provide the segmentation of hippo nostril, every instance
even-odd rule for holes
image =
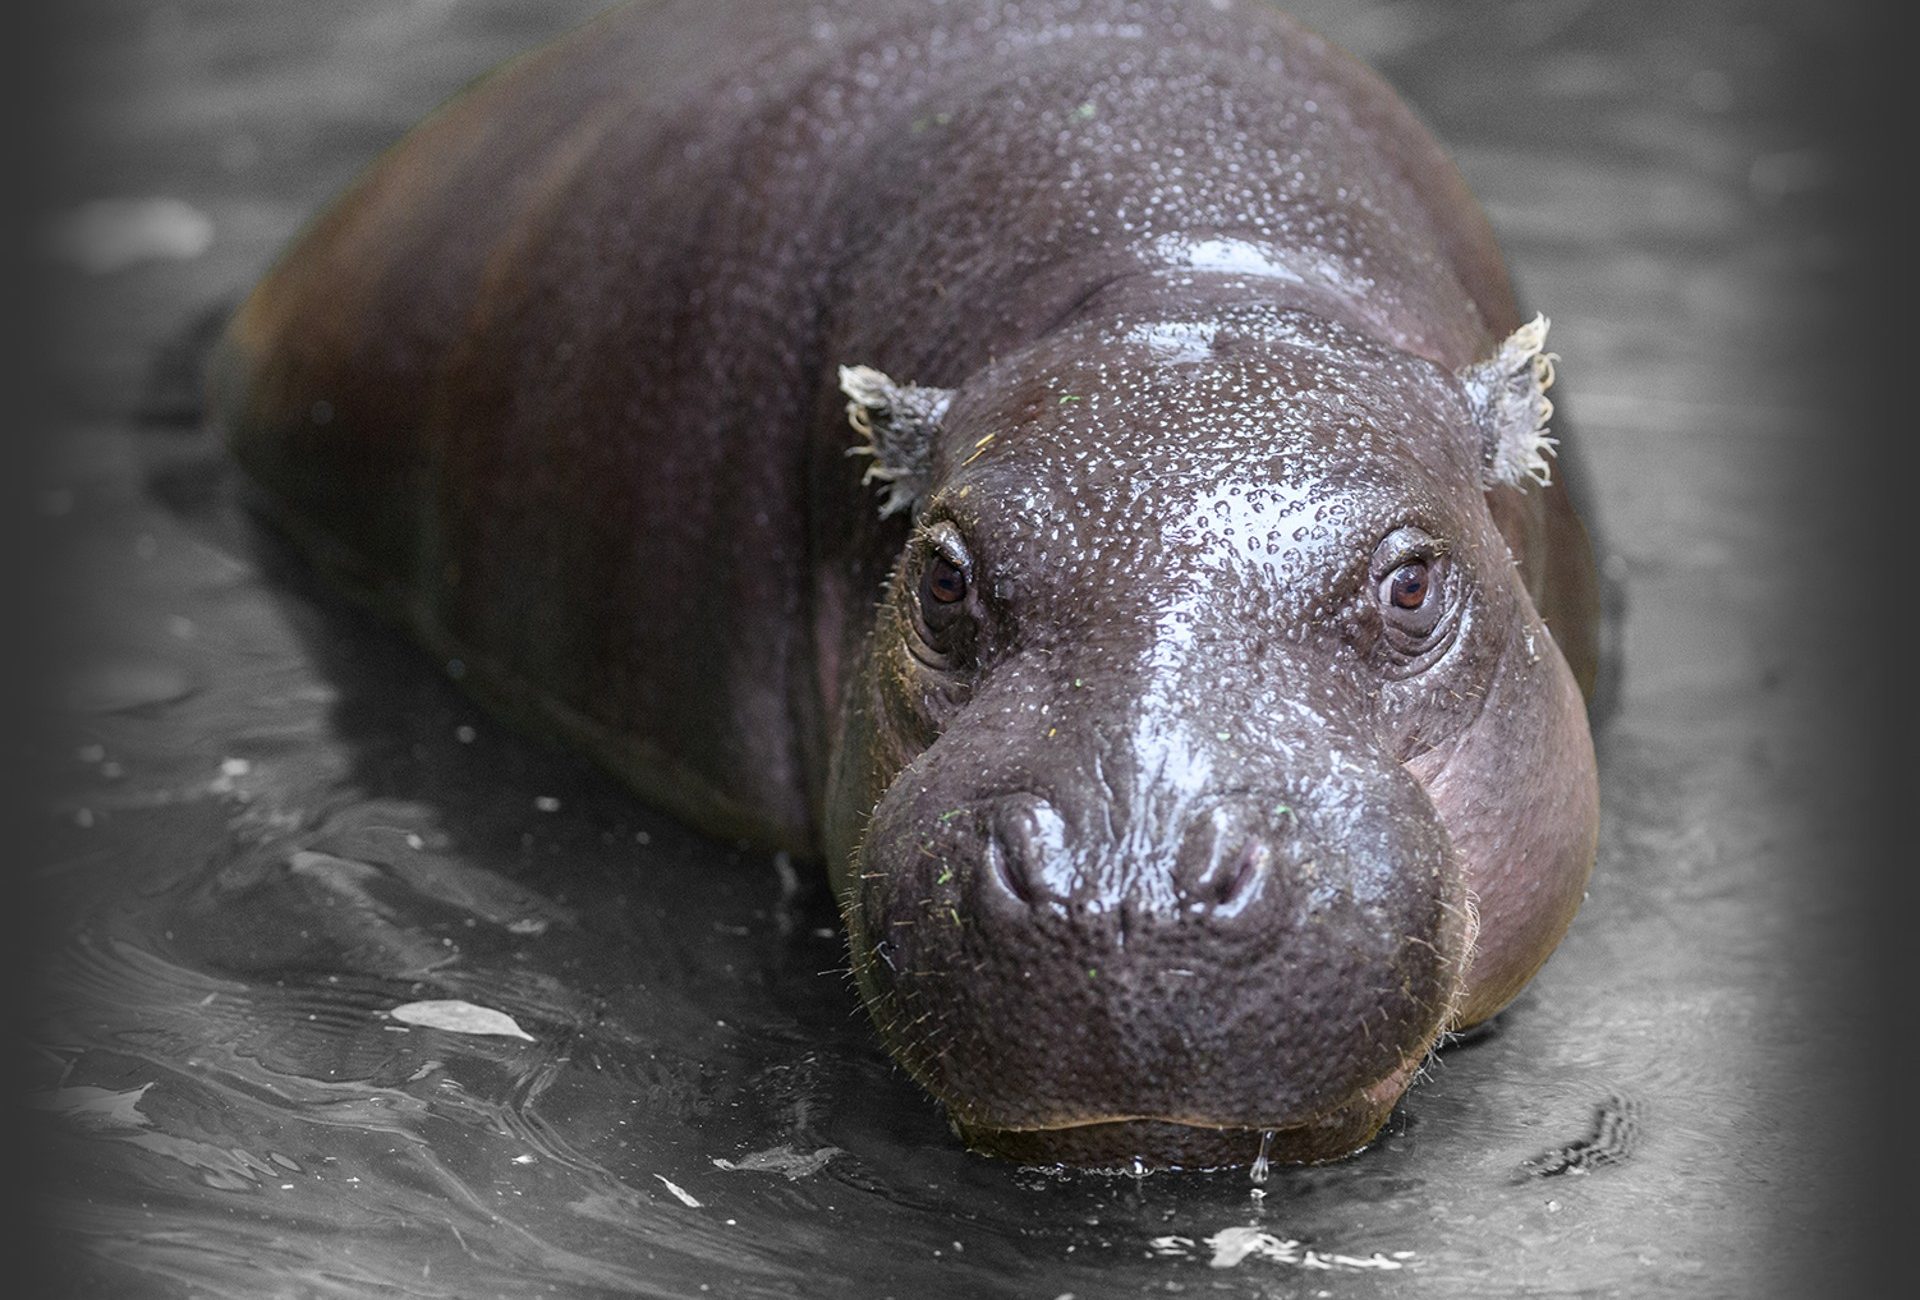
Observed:
[[[986,853],[993,876],[1007,893],[1023,905],[1031,907],[1035,901],[1035,891],[1026,871],[1021,854],[1010,850],[999,834],[988,837]]]
[[[1175,859],[1176,886],[1183,910],[1196,915],[1213,915],[1225,920],[1246,910],[1263,892],[1263,886],[1281,852],[1270,828],[1250,805],[1222,802],[1189,825]]]
[[[1270,862],[1272,850],[1264,843],[1256,841],[1243,848],[1209,883],[1205,892],[1216,908],[1226,908],[1243,901],[1251,895]]]
[[[1057,811],[1043,800],[1027,796],[1011,796],[996,809],[985,840],[984,853],[989,862],[991,874],[1008,896],[1029,908],[1055,900],[1046,880],[1050,863],[1060,860],[1065,844],[1065,827]]]

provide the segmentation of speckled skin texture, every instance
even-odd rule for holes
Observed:
[[[1563,489],[1484,485],[1485,444],[1458,376],[1521,323],[1487,224],[1440,149],[1377,78],[1265,5],[1237,2],[711,4],[628,7],[479,84],[393,149],[306,233],[235,319],[216,382],[233,444],[289,529],[506,706],[567,732],[651,796],[710,828],[823,857],[843,899],[858,984],[889,1047],[976,1147],[1033,1160],[1210,1164],[1274,1158],[1332,1159],[1371,1138],[1438,1035],[1503,1007],[1552,951],[1577,907],[1594,852],[1595,781],[1580,686],[1593,680],[1592,562]],[[910,510],[883,517],[851,447],[842,364],[949,392]],[[1411,650],[1382,625],[1375,548],[1409,526],[1437,541],[1441,629]],[[956,538],[967,587],[959,629],[930,654],[921,609],[924,570]]]

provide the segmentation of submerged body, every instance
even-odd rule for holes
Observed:
[[[1594,854],[1595,776],[1580,688],[1593,674],[1591,554],[1562,488],[1544,486],[1541,328],[1523,325],[1485,220],[1440,149],[1375,76],[1260,3],[830,1],[803,6],[669,3],[624,8],[479,83],[388,153],[298,241],[233,322],[216,382],[232,445],[292,532],[509,708],[566,732],[648,795],[702,826],[823,858],[841,898],[861,990],[889,1047],[977,1148],[1034,1160],[1213,1164],[1275,1158],[1333,1158],[1373,1135],[1438,1035],[1497,1012],[1547,958],[1576,910]]]

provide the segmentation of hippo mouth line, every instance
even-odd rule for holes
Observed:
[[[1034,1126],[1000,1128],[954,1121],[954,1128],[970,1148],[1027,1164],[1199,1169],[1256,1165],[1262,1160],[1302,1164],[1331,1162],[1359,1152],[1376,1136],[1427,1054],[1423,1051],[1410,1056],[1397,1068],[1326,1112],[1308,1119],[1269,1124],[1151,1115],[1109,1115]]]

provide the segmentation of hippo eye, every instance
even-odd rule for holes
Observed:
[[[913,653],[930,666],[947,670],[955,666],[962,650],[963,632],[970,615],[971,560],[956,528],[944,521],[926,530],[925,551],[917,586],[917,597],[912,603]]]
[[[1416,560],[1399,565],[1386,579],[1384,596],[1391,605],[1402,610],[1417,611],[1425,604],[1430,592],[1428,565],[1423,561]]]
[[[959,568],[944,556],[935,556],[927,565],[922,575],[921,592],[923,602],[935,605],[953,605],[963,600],[967,590],[966,576]]]
[[[1440,543],[1420,529],[1409,527],[1397,530],[1382,541],[1376,549],[1371,569],[1382,620],[1392,642],[1403,651],[1417,650],[1436,631],[1446,614],[1445,551]]]

